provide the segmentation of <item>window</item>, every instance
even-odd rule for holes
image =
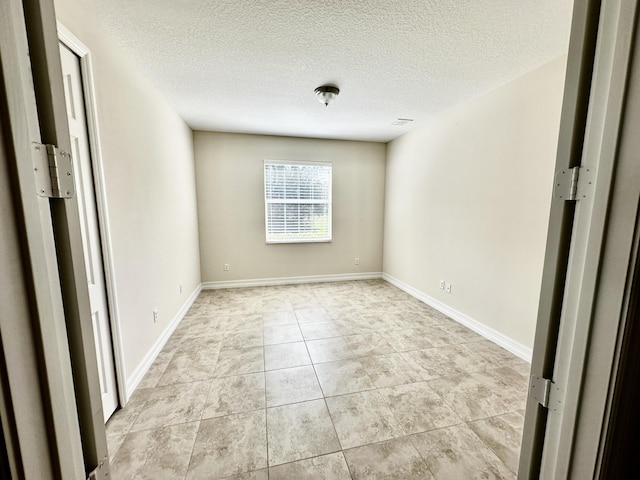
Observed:
[[[332,183],[332,167],[331,163],[272,161],[264,160],[266,243],[329,242],[332,238],[332,205],[331,201]]]

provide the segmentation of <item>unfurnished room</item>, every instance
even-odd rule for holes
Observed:
[[[632,326],[635,244],[633,198],[633,172],[624,128],[634,119],[631,98],[637,2],[591,1],[399,1],[10,0],[1,6],[3,151],[0,217],[6,225],[2,249],[2,472],[7,478],[184,479],[340,479],[584,478],[622,466],[625,429],[614,412],[625,411],[622,376]]]

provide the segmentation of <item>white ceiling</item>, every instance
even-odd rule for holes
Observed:
[[[88,0],[105,30],[125,49],[192,129],[386,142],[462,102],[496,88],[567,52],[572,0],[168,0]],[[313,90],[324,83],[339,86],[341,95],[326,108],[315,97]],[[416,119],[403,127],[390,124],[399,117]]]

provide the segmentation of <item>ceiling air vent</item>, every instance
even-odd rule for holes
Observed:
[[[391,125],[396,126],[401,126],[406,125],[414,121],[413,119],[403,118],[399,118],[397,119],[391,123]]]

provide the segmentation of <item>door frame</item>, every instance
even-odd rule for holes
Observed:
[[[605,64],[606,68],[597,68],[594,77],[594,92],[598,101],[596,117],[602,112],[602,120],[594,121],[585,145],[585,160],[598,157],[604,180],[602,187],[597,186],[594,198],[596,203],[591,218],[592,223],[585,253],[587,268],[597,273],[590,283],[582,281],[582,290],[592,290],[588,303],[581,304],[577,315],[590,320],[589,331],[581,340],[584,358],[576,357],[569,365],[569,375],[573,377],[581,371],[580,400],[575,406],[579,410],[575,420],[565,426],[562,441],[568,448],[567,472],[574,478],[600,478],[605,451],[608,445],[614,395],[619,378],[624,343],[626,339],[636,271],[638,247],[640,240],[640,163],[637,156],[640,146],[637,132],[640,127],[640,2],[636,0],[610,0],[603,2],[602,29],[605,33],[597,60]]]
[[[586,197],[574,203],[555,198],[552,203],[539,314],[531,374],[552,380],[548,409],[542,408],[532,394],[527,403],[519,478],[598,478],[606,445],[612,394],[615,388],[617,371],[635,261],[633,245],[637,246],[638,194],[628,183],[640,175],[640,165],[621,154],[621,145],[633,139],[633,127],[638,128],[640,120],[629,117],[629,79],[637,78],[640,62],[637,44],[638,0],[590,0],[575,4],[574,20],[591,27],[582,29],[583,48],[574,51],[575,56],[585,60],[582,77],[577,84],[586,90],[587,106],[584,128],[574,122],[575,114],[563,111],[562,123],[567,131],[561,131],[556,168],[560,170],[580,165],[591,170],[592,189]],[[577,81],[577,77],[568,69],[568,81]],[[572,26],[572,43],[576,40],[573,30],[581,27],[579,23]],[[559,213],[571,209],[571,213],[566,219]],[[573,144],[571,151],[565,147],[570,138]],[[594,46],[593,55],[588,51],[590,44]],[[564,253],[565,261],[557,262]]]
[[[592,79],[600,0],[587,0],[574,3],[562,105],[560,129],[556,157],[555,170],[568,169],[580,165]],[[542,280],[531,365],[531,375],[552,379],[565,286],[565,280],[569,259],[569,248],[572,236],[572,227],[576,206],[573,202],[551,201]],[[539,477],[547,417],[547,411],[529,398],[527,402],[519,466],[519,479],[534,479]]]
[[[48,203],[54,242],[53,258],[57,260],[56,280],[62,292],[63,321],[67,332],[65,340],[72,371],[72,387],[75,394],[75,419],[81,433],[81,458],[86,474],[103,478],[109,475],[109,460],[98,372],[97,360],[90,306],[77,196],[66,198],[43,198]],[[71,146],[60,56],[60,49],[53,0],[10,0],[15,3],[22,3],[23,13],[21,20],[26,30],[27,50],[24,60],[30,68],[29,76],[32,80],[33,91],[22,99],[32,108],[37,107],[36,112],[40,136],[43,143],[54,145],[64,152],[71,152]],[[46,348],[53,341],[47,338],[43,343]],[[77,475],[63,475],[62,478],[78,478]],[[63,458],[66,452],[62,450],[60,454]],[[34,168],[27,164],[23,168]],[[32,170],[27,174],[34,177]]]
[[[86,476],[68,336],[51,209],[52,200],[38,195],[32,160],[35,151],[33,143],[42,143],[40,107],[35,100],[35,81],[30,60],[32,52],[28,40],[27,25],[31,19],[37,22],[31,27],[39,29],[38,21],[25,11],[25,5],[19,0],[0,1],[0,107],[3,111],[1,166],[6,164],[12,197],[14,220],[7,227],[19,244],[8,241],[10,261],[1,271],[0,280],[9,282],[13,289],[1,291],[3,314],[0,319],[3,363],[7,368],[3,369],[0,406],[11,471],[17,477],[50,479],[59,478],[80,479]],[[53,4],[43,5],[45,18],[53,18]]]
[[[72,51],[79,58],[87,124],[94,187],[103,264],[108,305],[109,321],[119,404],[124,407],[130,394],[126,389],[124,366],[122,332],[119,313],[112,240],[110,227],[102,153],[100,139],[98,116],[91,52],[76,36],[59,21],[57,21],[57,29],[59,41]]]

